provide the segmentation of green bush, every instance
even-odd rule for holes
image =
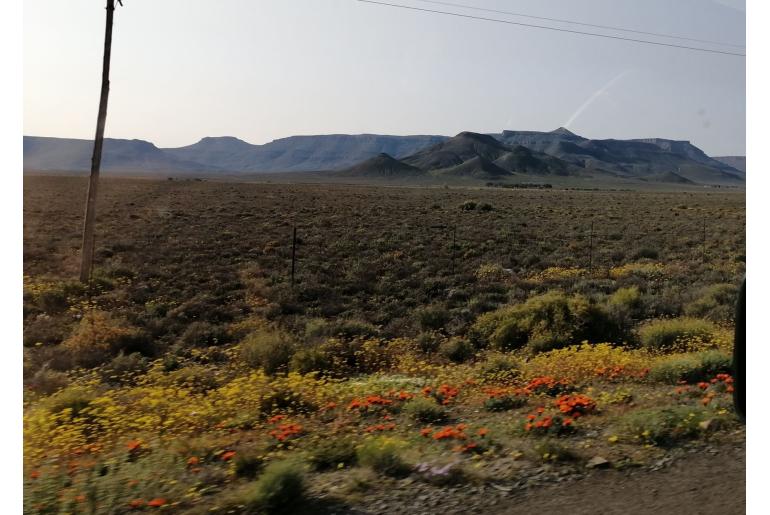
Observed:
[[[512,381],[520,376],[520,362],[513,356],[501,353],[492,353],[487,356],[485,361],[480,364],[480,376],[484,379],[498,383],[504,383]]]
[[[659,361],[651,368],[649,378],[655,381],[674,384],[681,380],[690,383],[709,380],[721,373],[732,373],[732,359],[730,355],[722,351],[714,350],[690,354],[670,356]]]
[[[440,405],[432,398],[417,397],[410,400],[404,404],[402,411],[415,420],[424,423],[432,423],[444,421],[447,417],[447,413],[444,407]]]
[[[46,406],[51,414],[57,414],[70,409],[70,417],[73,419],[79,416],[83,410],[87,408],[97,395],[94,392],[80,387],[73,386],[59,391],[46,400]]]
[[[141,330],[132,326],[125,320],[101,311],[93,311],[83,317],[73,332],[61,345],[69,352],[74,364],[86,367],[93,367],[104,363],[120,353],[140,352],[144,354],[151,354],[153,350],[149,336]]]
[[[236,454],[234,461],[234,469],[236,477],[254,478],[264,465],[264,461],[261,457],[249,452],[241,451]]]
[[[620,342],[624,337],[621,326],[600,306],[581,295],[569,296],[559,291],[551,291],[544,294],[529,298],[525,303],[502,308],[479,317],[471,329],[471,337],[480,342],[489,342],[495,350],[506,351],[527,347],[534,352],[542,352],[588,340],[596,342]]]
[[[654,408],[643,410],[633,411],[623,416],[619,423],[619,429],[626,439],[641,443],[647,443],[660,446],[668,446],[683,440],[696,437],[702,430],[700,425],[707,417],[706,412],[701,408],[689,406],[678,406],[667,408]]]
[[[487,411],[494,412],[498,412],[507,411],[523,407],[528,404],[526,396],[512,395],[504,395],[502,396],[495,396],[484,401],[484,406]]]
[[[678,345],[686,344],[687,341],[697,340],[703,343],[709,343],[714,339],[717,328],[713,323],[703,320],[683,317],[675,319],[663,319],[650,322],[640,327],[638,331],[641,343],[646,349],[659,351],[672,350]]]
[[[121,352],[114,358],[110,362],[105,372],[110,379],[119,379],[128,377],[143,373],[149,368],[149,362],[147,358],[138,353],[125,354]]]
[[[252,490],[245,496],[244,503],[248,510],[253,510],[259,513],[291,513],[305,498],[305,483],[303,471],[299,464],[288,460],[271,463],[267,466],[254,485]]]
[[[417,319],[420,326],[423,331],[439,330],[444,328],[444,327],[450,319],[450,314],[444,307],[438,306],[428,306],[416,312]]]
[[[274,374],[282,370],[286,369],[292,357],[294,349],[293,343],[289,337],[283,334],[267,330],[258,330],[248,335],[241,345],[241,355],[243,360],[250,366],[256,368],[261,368],[268,374]]]
[[[533,449],[538,458],[546,462],[570,462],[577,461],[580,457],[568,447],[552,440],[547,439],[537,443]]]
[[[452,337],[442,342],[439,346],[438,353],[449,360],[456,363],[461,363],[466,361],[473,357],[475,350],[472,344],[466,339],[458,337]]]
[[[289,364],[289,369],[294,372],[305,374],[312,372],[328,372],[333,370],[334,364],[333,359],[325,352],[320,348],[314,346],[298,350],[292,357]]]
[[[723,283],[709,286],[701,289],[698,293],[697,297],[691,302],[685,305],[684,310],[685,314],[689,316],[704,318],[717,322],[722,321],[732,321],[734,317],[738,291],[737,285]]]
[[[329,438],[323,439],[309,451],[308,459],[314,468],[319,471],[335,469],[341,466],[348,467],[355,465],[357,461],[357,452],[355,446],[355,442],[350,438]]]
[[[636,314],[643,308],[642,296],[638,286],[632,286],[617,289],[609,298],[607,303],[612,306],[625,309],[634,314]]]
[[[410,468],[401,457],[401,453],[402,443],[396,440],[384,437],[370,439],[357,449],[357,459],[360,464],[371,468],[377,472],[387,475],[397,477],[407,475]]]

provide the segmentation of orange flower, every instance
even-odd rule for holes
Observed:
[[[325,409],[332,409],[336,408],[337,404],[334,402],[329,402],[325,405]]]
[[[268,423],[273,424],[282,420],[286,418],[286,415],[282,415],[281,414],[270,417],[268,420]]]
[[[236,452],[234,451],[225,451],[220,457],[222,461],[228,461],[232,459],[236,454]]]
[[[139,440],[130,440],[126,445],[129,452],[133,452],[138,450],[142,447],[142,442]]]
[[[148,506],[153,507],[159,507],[163,506],[167,504],[167,500],[163,498],[157,498],[150,500],[147,504]]]
[[[127,481],[127,485],[130,489],[131,488],[139,484],[139,481],[137,480],[132,480],[134,479]]]
[[[524,426],[525,431],[529,431],[531,430],[533,426],[532,423],[527,422]]]
[[[40,477],[40,473],[38,470],[34,470],[30,472],[30,478],[33,479],[37,479]]]
[[[130,500],[129,506],[132,508],[138,508],[144,506],[145,502],[143,499],[135,499],[131,501]]]
[[[477,430],[477,435],[481,437],[485,437],[488,433],[489,432],[488,428],[484,427],[481,428]]]
[[[74,496],[74,500],[79,503],[85,502],[86,498],[86,496],[82,494],[81,494]]]
[[[200,459],[197,457],[193,456],[193,457],[188,458],[187,463],[188,466],[198,465],[200,463]]]
[[[422,428],[420,432],[421,436],[426,437],[428,437],[433,431],[433,429],[429,427],[427,428]]]

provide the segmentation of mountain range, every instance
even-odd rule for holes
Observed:
[[[233,137],[207,137],[192,145],[176,148],[160,148],[144,140],[105,139],[102,166],[103,171],[154,174],[202,174],[286,172],[329,172],[332,176],[393,178],[406,177],[468,177],[476,179],[513,179],[532,176],[606,178],[687,184],[741,185],[745,180],[745,158],[734,156],[713,159],[689,142],[657,138],[625,140],[594,140],[579,136],[563,128],[548,132],[506,130],[498,134],[461,133],[453,137],[434,135],[396,136],[367,134],[345,135],[292,136],[261,145],[254,145]],[[31,171],[89,171],[93,143],[89,140],[24,136],[24,169]]]

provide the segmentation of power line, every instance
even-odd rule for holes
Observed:
[[[491,22],[562,32],[618,40],[661,46],[726,55],[745,57],[743,53],[730,52],[682,45],[629,38],[560,28],[498,19],[436,10],[404,5],[372,0],[356,0],[360,2],[404,9],[430,13]]]
[[[745,48],[745,45],[740,45],[675,35],[643,31],[615,26],[593,24],[563,19],[537,16],[521,13],[479,7],[450,2],[446,2],[437,0],[415,0],[420,2],[480,11],[514,16],[526,18],[564,23],[589,27],[605,29],[640,34],[665,38],[682,40],[740,48]]]

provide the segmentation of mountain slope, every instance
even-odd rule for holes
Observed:
[[[336,172],[332,172],[332,175],[343,177],[381,177],[390,178],[409,177],[425,175],[424,171],[400,161],[385,153],[381,153],[376,156],[362,162],[346,169]]]
[[[745,174],[746,172],[746,156],[716,156],[712,158],[724,164],[742,172]]]

